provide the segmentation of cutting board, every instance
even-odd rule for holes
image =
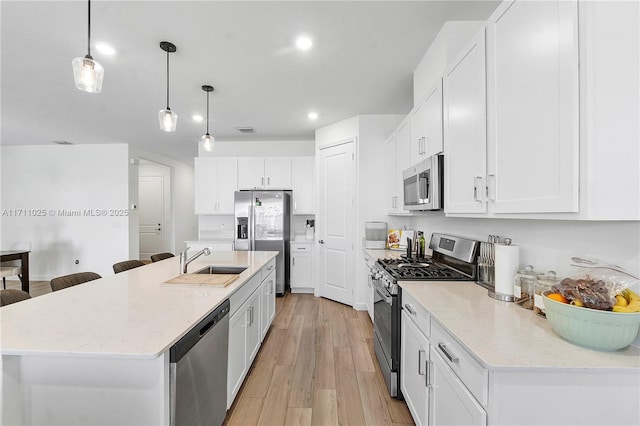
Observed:
[[[172,284],[200,284],[209,285],[217,287],[225,287],[234,282],[238,278],[238,274],[182,274],[166,282]]]

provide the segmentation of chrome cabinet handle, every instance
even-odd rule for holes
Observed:
[[[295,257],[292,257],[292,266],[295,266]]]
[[[426,375],[426,368],[424,370],[422,366],[426,367],[426,362],[425,362],[423,358],[426,354],[425,350],[418,350],[418,374],[421,375]]]
[[[267,177],[267,185],[270,185],[270,177]]]
[[[261,186],[264,186],[264,177],[262,177],[261,180]]]
[[[490,201],[494,202],[495,200],[495,174],[489,174],[488,176],[487,174],[486,193],[486,197],[488,201]],[[489,178],[493,178],[493,182],[494,196],[493,198],[490,198],[489,193]]]
[[[455,363],[457,363],[459,360],[456,356],[452,354],[447,350],[446,345],[440,342],[439,341],[438,346],[438,347],[443,354],[448,358],[450,362]]]
[[[426,375],[425,384],[427,388],[432,388],[433,386],[431,382],[432,373],[431,371],[431,367],[433,363],[432,361],[428,360],[426,362]]]
[[[298,202],[294,201],[294,212],[297,211],[297,203]]]
[[[405,309],[412,315],[416,315],[416,313],[411,307],[409,304],[405,304]]]

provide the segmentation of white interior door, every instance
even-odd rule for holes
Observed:
[[[320,264],[319,283],[319,292],[321,296],[349,305],[353,304],[354,269],[354,258],[353,253],[354,247],[355,211],[355,179],[354,140],[346,143],[326,148],[320,150],[319,167],[319,215],[318,220]]]
[[[164,251],[163,246],[164,203],[164,180],[162,176],[139,176],[139,183],[138,209],[139,215],[139,231],[140,259],[149,259],[152,254]]]

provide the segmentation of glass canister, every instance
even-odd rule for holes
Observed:
[[[558,279],[555,271],[549,271],[546,273],[538,275],[535,283],[534,294],[534,312],[542,317],[546,317],[543,298],[542,293],[548,290],[551,290],[551,287],[561,281]]]
[[[537,275],[532,265],[527,265],[525,268],[518,271],[514,278],[514,291],[515,303],[519,306],[531,310],[534,308],[534,297],[533,297]]]

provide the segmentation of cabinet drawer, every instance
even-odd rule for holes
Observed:
[[[275,270],[276,265],[274,264],[276,263],[275,258],[271,260],[261,269],[261,281],[263,281],[268,277],[271,272]]]
[[[230,314],[231,316],[248,300],[251,295],[260,285],[262,281],[260,273],[257,273],[247,282],[234,293],[229,297],[230,303]]]
[[[401,309],[415,322],[418,327],[427,338],[431,336],[430,317],[427,311],[423,308],[421,304],[406,291],[401,291]]]
[[[431,330],[431,343],[433,350],[437,352],[479,402],[485,407],[487,403],[488,385],[488,371],[484,368],[456,341],[452,338],[450,334],[443,329],[441,325],[434,321]]]
[[[292,243],[291,242],[290,247],[291,252],[302,253],[311,253],[313,248],[313,245],[309,243]]]

